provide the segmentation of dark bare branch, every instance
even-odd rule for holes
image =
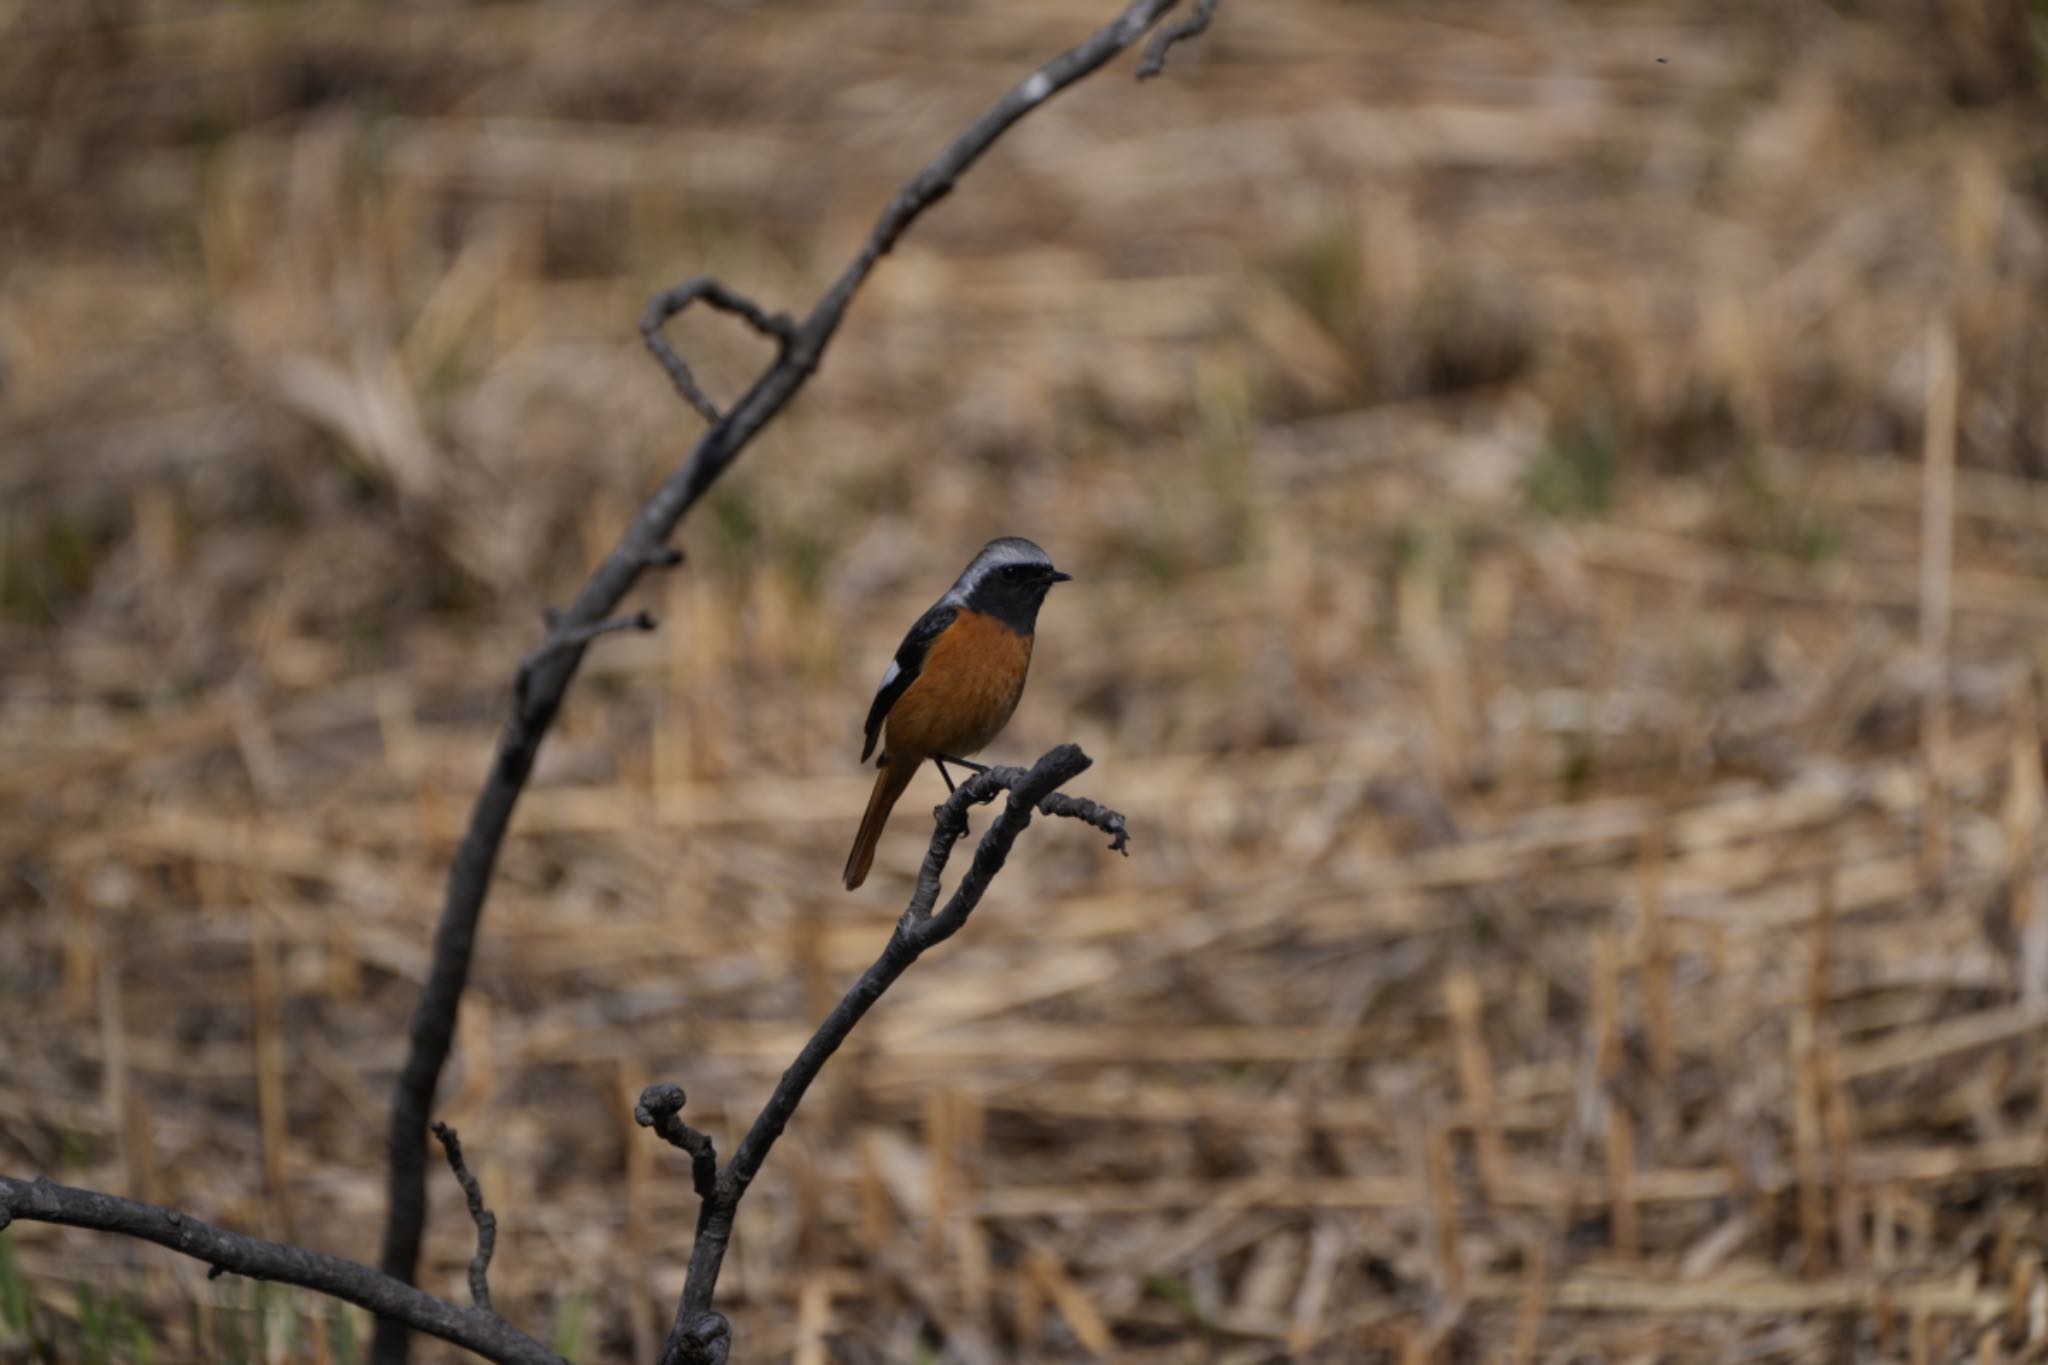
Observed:
[[[1013,124],[1062,90],[1094,72],[1135,43],[1175,7],[1177,0],[1132,0],[1111,23],[1015,85],[893,197],[855,257],[793,333],[756,306],[726,308],[777,339],[777,355],[728,412],[721,415],[705,396],[678,385],[688,402],[712,421],[682,465],[661,484],[549,634],[566,634],[605,622],[648,567],[666,562],[666,543],[681,519],[808,381],[862,283],[900,238]],[[425,1133],[434,1092],[448,1055],[484,902],[511,816],[581,659],[581,647],[543,647],[518,671],[514,708],[450,869],[429,974],[413,1016],[406,1059],[397,1084],[387,1139],[390,1182],[381,1264],[386,1274],[409,1283],[416,1273],[425,1216]],[[407,1353],[404,1326],[380,1319],[374,1357],[384,1365],[402,1365]],[[654,351],[673,382],[688,370],[664,343]],[[672,317],[666,296],[650,305],[648,316]],[[694,1324],[679,1333],[709,1343]],[[694,296],[721,307],[707,287]],[[727,300],[743,300],[718,285]]]
[[[608,634],[632,631],[647,632],[657,628],[659,622],[648,612],[643,610],[628,616],[604,620],[585,625],[567,626],[565,620],[558,616],[553,630],[540,646],[522,662],[522,670],[529,672],[551,655],[564,651],[581,649],[597,638]]]
[[[681,1085],[658,1083],[645,1087],[634,1111],[635,1122],[644,1127],[652,1127],[661,1138],[692,1156],[693,1187],[701,1199],[708,1199],[714,1194],[718,1173],[715,1145],[709,1136],[682,1121],[679,1115],[687,1100]]]
[[[779,359],[796,340],[795,326],[786,313],[769,314],[753,301],[710,276],[698,276],[653,297],[642,315],[641,332],[646,346],[670,378],[678,393],[710,423],[722,422],[723,416],[697,383],[691,370],[667,341],[664,331],[667,322],[697,301],[742,318],[757,331],[777,342]]]
[[[39,1179],[31,1182],[0,1175],[0,1228],[15,1218],[117,1233],[149,1241],[210,1264],[212,1271],[300,1286],[362,1307],[381,1317],[444,1339],[489,1360],[512,1365],[566,1365],[562,1358],[483,1307],[467,1308],[442,1300],[361,1264],[301,1248],[237,1234],[173,1210]]]
[[[1130,835],[1125,818],[1122,814],[1085,798],[1071,797],[1056,791],[1040,802],[1037,808],[1042,814],[1080,820],[1111,836],[1109,849],[1127,858]]]
[[[473,1302],[478,1309],[493,1311],[488,1283],[488,1269],[494,1253],[497,1229],[496,1217],[484,1204],[479,1182],[466,1166],[457,1130],[436,1120],[430,1129],[442,1145],[450,1167],[464,1193],[467,1206],[477,1230],[477,1249],[469,1265],[469,1279]]]
[[[1007,791],[1013,791],[1026,772],[1021,769],[1009,767],[987,767],[958,784],[943,803],[934,810],[935,832],[926,851],[904,919],[918,924],[930,919],[941,888],[941,880],[955,844],[968,833],[968,812],[972,806],[989,803]]]
[[[1148,45],[1137,72],[1138,79],[1146,81],[1163,73],[1169,51],[1178,44],[1202,34],[1210,24],[1220,0],[1196,0],[1194,12],[1187,17],[1159,30]]]
[[[1076,797],[1053,803],[1057,787],[1086,770],[1091,760],[1071,743],[1050,751],[1031,768],[993,767],[962,782],[935,814],[935,826],[913,896],[879,958],[864,972],[819,1027],[783,1076],[703,1203],[685,1287],[661,1360],[663,1365],[719,1365],[731,1345],[729,1327],[711,1304],[741,1199],[822,1068],[872,1006],[919,956],[962,929],[1037,809],[1067,815],[1083,804],[1097,815],[1089,823],[1123,830],[1124,817]],[[943,910],[932,914],[940,876],[965,830],[968,809],[992,801],[1007,790],[1010,799],[977,848],[973,861]]]
[[[583,625],[569,625],[566,613],[552,612],[548,615],[549,634],[540,645],[521,662],[514,680],[515,713],[511,722],[518,725],[526,715],[535,674],[542,664],[563,653],[579,653],[593,641],[605,635],[630,631],[647,632],[657,628],[658,623],[649,612],[642,610],[629,616],[603,620]]]
[[[1005,791],[1017,791],[1030,774],[1015,767],[986,767],[958,785],[945,803],[935,810],[935,835],[921,867],[906,916],[918,920],[929,919],[937,902],[943,871],[953,843],[967,833],[967,812],[971,806],[989,803]],[[1043,814],[1079,820],[1112,835],[1110,849],[1128,857],[1129,830],[1124,816],[1091,800],[1052,790],[1038,800],[1034,809]]]

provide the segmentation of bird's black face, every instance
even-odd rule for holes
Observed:
[[[1040,605],[1053,584],[1070,580],[1072,576],[1054,569],[1049,563],[1025,561],[991,566],[967,593],[965,604],[969,609],[993,616],[1022,633],[1033,632]]]

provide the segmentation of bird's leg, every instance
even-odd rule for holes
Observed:
[[[953,759],[944,760],[934,755],[932,761],[949,789],[949,796],[958,789],[945,765],[948,761],[957,763],[961,760]],[[966,839],[968,832],[964,820],[956,834],[956,839]],[[934,807],[934,819],[938,818],[943,814],[945,806]]]
[[[935,761],[943,763],[950,763],[970,770],[978,774],[987,772],[989,770],[987,766],[949,755],[936,755]]]

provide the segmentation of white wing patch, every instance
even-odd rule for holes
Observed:
[[[892,660],[884,676],[878,689],[878,694],[886,692],[901,674],[902,670],[900,665]]]

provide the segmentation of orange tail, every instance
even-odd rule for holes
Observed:
[[[920,764],[903,755],[885,755],[862,821],[845,867],[844,884],[849,891],[860,887],[869,872],[879,838],[896,803],[906,789]]]

